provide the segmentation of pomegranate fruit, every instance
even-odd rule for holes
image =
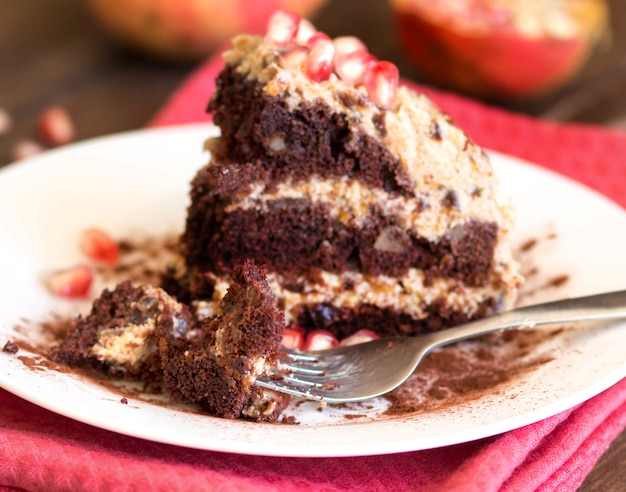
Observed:
[[[277,47],[283,47],[288,45],[296,40],[296,36],[299,30],[300,17],[292,12],[278,11],[273,15],[271,16],[268,22],[267,31],[265,38],[266,42]]]
[[[374,56],[363,50],[355,51],[342,56],[337,56],[335,64],[335,70],[340,78],[349,85],[355,86],[364,82],[367,73],[371,66],[376,64],[377,60]]]
[[[557,88],[571,78],[583,64],[599,41],[607,38],[609,12],[605,0],[561,0],[546,2],[519,0],[390,0],[396,17],[400,42],[422,73],[432,82],[444,87],[487,99],[521,99],[539,96]]]
[[[94,16],[104,29],[114,37],[128,45],[143,52],[171,60],[194,61],[206,56],[233,36],[242,32],[257,33],[264,33],[269,17],[278,9],[284,9],[304,17],[312,16],[327,0],[269,0],[265,1],[247,0],[222,1],[217,0],[86,0]]]
[[[299,327],[290,327],[284,329],[282,336],[281,347],[292,350],[300,350],[303,348],[305,339],[305,333],[303,329]]]
[[[337,347],[339,343],[336,337],[331,333],[325,330],[317,329],[319,330],[314,330],[308,333],[302,347],[303,350],[308,351],[325,350]]]
[[[373,331],[366,329],[361,329],[349,336],[341,340],[339,344],[341,346],[349,346],[367,342],[379,339],[381,337]]]
[[[379,60],[368,52],[363,42],[356,37],[346,36],[331,39],[327,34],[320,32],[308,21],[301,19],[289,12],[277,11],[269,18],[265,39],[266,44],[276,47],[280,53],[279,63],[283,68],[301,70],[312,82],[325,82],[335,75],[345,83],[351,86],[364,86],[372,103],[383,109],[389,109],[394,105],[399,79],[398,69],[393,63]]]
[[[36,141],[28,139],[20,139],[12,146],[11,153],[11,158],[13,161],[17,161],[25,159],[41,153],[47,149],[43,145]]]
[[[58,146],[67,144],[71,142],[75,139],[75,130],[73,122],[66,109],[60,106],[52,106],[45,110],[38,116],[37,125],[39,135],[43,141],[52,146]]]
[[[90,228],[83,231],[79,240],[79,248],[84,255],[91,260],[111,266],[115,266],[118,263],[120,252],[118,244],[107,232],[97,228]]]
[[[327,80],[332,72],[334,67],[333,63],[335,55],[335,48],[333,42],[329,39],[319,39],[312,47],[307,59],[305,70],[310,79],[317,82]]]
[[[390,108],[395,100],[395,95],[399,82],[399,72],[397,67],[392,63],[385,61],[380,61],[370,65],[365,75],[365,83],[370,97],[375,104],[382,108]]]
[[[65,269],[56,271],[51,274],[45,279],[45,283],[49,291],[56,296],[68,298],[81,298],[87,296],[91,287],[94,278],[94,274],[92,268],[86,265],[78,265]]]

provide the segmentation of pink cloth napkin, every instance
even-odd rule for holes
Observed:
[[[0,389],[0,490],[94,491],[101,490],[230,490],[258,492],[275,490],[314,491],[413,490],[456,491],[576,490],[613,439],[626,427],[626,378],[599,395],[574,408],[537,423],[500,435],[472,442],[437,449],[391,455],[347,458],[271,458],[195,450],[145,441],[92,427],[55,414]],[[456,96],[421,87],[480,145],[534,161],[583,182],[622,204],[626,205],[626,170],[615,157],[626,155],[626,133],[579,125],[559,125],[509,113]],[[198,69],[167,102],[150,124],[156,126],[209,120],[203,109],[214,87],[213,79],[221,67],[221,60],[216,58]]]

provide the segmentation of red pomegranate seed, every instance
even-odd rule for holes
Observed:
[[[333,70],[333,64],[335,53],[335,49],[332,41],[328,40],[320,39],[311,50],[307,59],[306,68],[306,73],[309,78],[317,83],[328,79]]]
[[[308,55],[310,50],[303,46],[296,46],[285,53],[281,58],[281,65],[285,68],[302,68],[305,66]]]
[[[365,81],[370,99],[378,106],[385,109],[389,108],[393,104],[399,80],[399,72],[397,67],[392,63],[385,61],[380,61],[369,68],[365,78]]]
[[[54,272],[46,279],[46,285],[50,292],[56,296],[70,298],[78,298],[85,297],[88,293],[93,281],[93,273],[91,267],[84,265],[80,265],[74,267]]]
[[[283,332],[281,346],[284,348],[294,350],[301,350],[304,345],[305,335],[303,329],[299,327],[292,327],[286,328]]]
[[[347,55],[354,52],[359,51],[363,51],[367,52],[368,50],[365,44],[358,38],[354,36],[339,36],[341,37],[334,38],[333,41],[336,51],[338,55]]]
[[[380,336],[374,332],[370,330],[366,329],[362,329],[347,337],[341,340],[339,344],[341,346],[347,346],[372,341],[380,338]]]
[[[302,18],[299,23],[296,39],[296,43],[302,46],[306,45],[308,40],[318,31],[313,24],[309,20]]]
[[[13,146],[11,152],[11,156],[12,160],[16,161],[24,159],[41,153],[46,150],[44,146],[32,140],[18,140]]]
[[[320,350],[324,350],[336,347],[339,345],[337,338],[331,333],[325,330],[312,330],[307,336],[304,342],[303,350],[311,351]]]
[[[335,71],[342,80],[348,84],[354,86],[364,82],[367,73],[370,68],[377,63],[377,59],[372,55],[365,51],[356,51],[346,55],[338,56],[335,62]]]
[[[65,109],[59,106],[54,106],[49,108],[40,114],[37,121],[38,131],[43,141],[51,145],[57,146],[67,144],[74,140],[75,136],[75,132],[73,123],[69,115]]]
[[[322,32],[317,32],[314,34],[307,40],[306,45],[309,49],[313,49],[319,42],[324,41],[331,41],[331,38],[326,34]]]
[[[85,256],[90,259],[99,262],[112,266],[116,265],[119,259],[119,247],[117,243],[108,233],[96,228],[92,228],[84,230],[79,241],[79,245],[80,249]]]
[[[289,45],[296,40],[297,35],[300,22],[300,18],[297,14],[287,11],[279,10],[272,15],[269,20],[265,39],[268,44],[270,44],[281,47]]]

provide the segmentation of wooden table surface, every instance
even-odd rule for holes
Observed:
[[[0,108],[7,110],[14,120],[13,130],[0,138],[0,166],[10,163],[14,145],[19,139],[36,139],[36,119],[42,110],[52,104],[60,104],[68,110],[76,126],[78,140],[142,127],[192,69],[194,65],[178,65],[166,64],[131,53],[109,39],[97,28],[82,0],[0,0]],[[612,0],[612,43],[596,54],[573,81],[557,93],[531,103],[502,105],[503,107],[535,116],[562,121],[572,121],[626,128],[626,11],[622,0]],[[365,40],[372,52],[380,58],[395,61],[404,77],[420,81],[420,73],[406,60],[393,35],[393,21],[387,3],[382,0],[333,0],[315,18],[316,26],[330,35],[354,34]],[[626,490],[626,431],[606,451],[580,490]]]

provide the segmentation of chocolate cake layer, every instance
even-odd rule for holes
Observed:
[[[416,236],[402,227],[402,222],[398,217],[384,215],[377,205],[373,205],[363,226],[358,228],[334,219],[325,204],[312,205],[305,199],[283,199],[264,203],[263,208],[235,209],[229,213],[221,201],[199,200],[189,218],[184,244],[189,248],[188,261],[200,270],[226,274],[247,258],[254,258],[272,271],[289,272],[292,276],[303,275],[316,269],[337,273],[353,270],[368,275],[404,276],[410,268],[424,269],[428,277],[454,277],[468,286],[484,286],[488,280],[497,236],[497,224],[473,220],[455,228],[453,232],[435,243]]]
[[[266,184],[287,179],[294,181],[307,180],[313,175],[325,178],[333,176],[347,176],[361,181],[368,186],[382,188],[388,191],[412,195],[415,184],[397,157],[378,141],[362,131],[355,131],[355,125],[343,114],[334,112],[332,108],[320,101],[294,108],[289,106],[285,95],[270,96],[262,92],[262,85],[227,66],[216,79],[218,89],[207,109],[213,113],[213,121],[221,128],[221,137],[212,150],[217,167],[215,172],[222,175],[229,174],[232,189],[262,179]],[[377,115],[376,127],[384,135],[384,113]]]
[[[299,312],[296,324],[308,331],[320,329],[331,331],[338,339],[342,339],[362,329],[370,330],[382,336],[412,336],[440,330],[450,326],[457,325],[492,314],[501,308],[499,301],[493,298],[489,298],[481,303],[477,311],[470,316],[466,311],[450,309],[442,298],[427,307],[427,316],[421,319],[416,319],[405,313],[392,309],[385,309],[374,305],[362,304],[355,308],[337,307],[327,303],[303,306],[298,307]]]

